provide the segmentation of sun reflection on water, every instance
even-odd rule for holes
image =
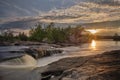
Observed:
[[[91,47],[94,51],[96,48],[96,41],[94,40],[93,39],[91,43]]]

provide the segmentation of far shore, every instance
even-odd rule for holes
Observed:
[[[51,45],[54,45],[56,47],[60,47],[71,46],[75,46],[80,45],[84,43],[90,43],[88,42],[75,43],[67,43],[69,42],[63,43],[52,43],[42,42],[28,41],[18,41],[12,42],[8,42],[4,41],[6,42],[0,42],[0,46],[30,46],[34,45],[32,46],[37,45],[35,46],[40,45],[38,46],[47,44]]]

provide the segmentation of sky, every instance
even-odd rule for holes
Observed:
[[[40,18],[40,21],[46,22],[50,22],[65,23],[83,23],[98,22],[109,21],[120,20],[120,0],[0,0],[0,22],[2,22],[14,20],[28,18]]]

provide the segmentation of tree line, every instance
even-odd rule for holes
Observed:
[[[55,43],[59,43],[72,42],[72,41],[77,43],[78,42],[86,41],[86,42],[91,40],[91,34],[85,31],[86,30],[82,27],[81,26],[71,27],[70,26],[65,28],[55,27],[54,23],[51,23],[49,24],[44,27],[42,27],[42,24],[38,24],[35,28],[32,28],[29,32],[29,36],[28,36],[24,33],[19,33],[19,35],[14,36],[13,33],[9,32],[8,33],[6,32],[1,35],[0,34],[0,39],[1,43],[3,41],[15,42],[13,41],[35,41],[40,42]],[[83,35],[82,32],[86,32],[87,33]]]

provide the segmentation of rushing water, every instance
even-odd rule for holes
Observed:
[[[44,66],[60,59],[67,57],[86,56],[100,54],[106,51],[116,50],[120,49],[120,42],[108,41],[97,41],[93,40],[91,43],[87,43],[79,46],[72,46],[70,47],[58,48],[63,50],[65,51],[61,54],[57,54],[47,57],[42,58],[37,61],[38,62],[37,65],[31,68],[28,68],[28,65],[33,65],[35,60],[30,56],[29,55],[25,55],[22,57],[10,60],[0,63],[0,80],[40,80],[40,76],[39,71],[35,70],[34,71],[35,67],[39,67]],[[31,46],[2,46],[4,47],[0,47],[0,51],[11,51],[15,50],[17,51],[22,49],[23,48],[27,48]],[[21,67],[21,65],[23,66],[24,64],[24,67]],[[2,54],[1,52],[0,54]],[[10,54],[9,56],[11,56]]]
[[[25,54],[24,56],[13,59],[12,59],[5,61],[4,61],[0,63],[0,67],[3,67],[6,68],[4,67],[9,68],[19,68],[28,67],[32,67],[36,65],[36,60],[32,57],[29,55]]]
[[[65,51],[61,54],[56,54],[52,56],[42,58],[37,61],[38,62],[37,66],[44,66],[48,64],[58,60],[62,58],[68,57],[81,56],[86,56],[99,54],[105,52],[105,51],[116,50],[120,49],[120,42],[110,41],[111,40],[107,41],[100,41],[92,40],[92,42],[90,43],[86,43],[82,45],[78,46],[73,46],[61,48],[58,48],[63,50]],[[11,60],[5,61],[7,62],[0,63],[0,65],[3,64],[1,65],[6,64],[12,64],[10,65],[17,64],[15,65],[21,64],[19,65],[23,64],[30,65],[34,64],[35,61],[34,60],[31,56],[27,55],[25,55],[25,56]],[[0,52],[5,51],[18,51],[24,48],[28,48],[32,46],[3,46],[1,47],[0,48]],[[11,55],[7,55],[7,56],[11,56],[12,54]],[[0,54],[2,54],[1,52]],[[25,63],[22,63],[23,62]]]
[[[107,41],[98,41],[92,40],[92,42],[90,43],[86,43],[82,45],[78,46],[75,46],[60,48],[65,51],[61,54],[54,55],[49,57],[43,58],[38,60],[38,66],[44,66],[58,60],[62,58],[71,57],[85,56],[94,55],[100,54],[107,51],[115,50],[119,50],[120,48],[120,42],[116,42],[111,40]]]

